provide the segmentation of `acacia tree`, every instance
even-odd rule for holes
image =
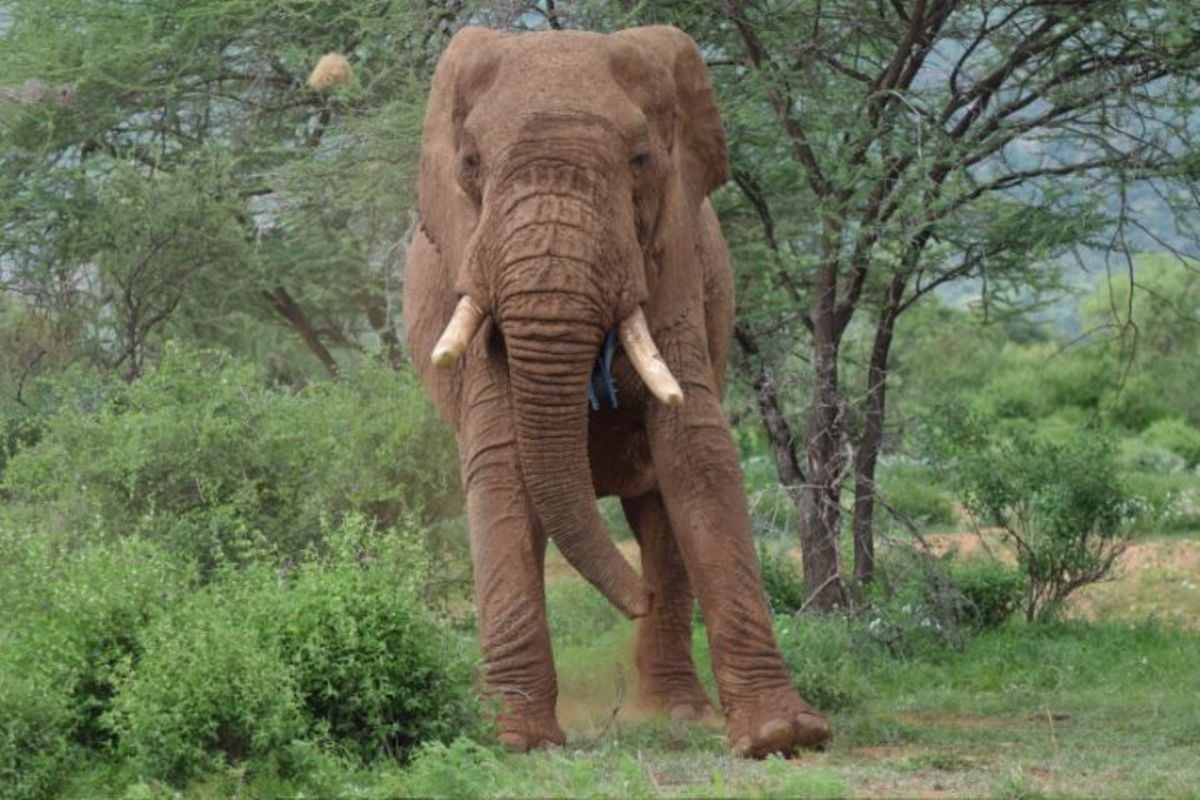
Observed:
[[[403,361],[396,330],[394,270],[408,221],[424,82],[463,4],[385,0],[348,4],[210,0],[204,3],[52,0],[8,3],[0,23],[0,278],[10,308],[23,307],[70,336],[75,355],[134,377],[163,334],[263,355],[282,355],[288,374],[308,371],[291,354],[293,342],[303,345],[331,375],[345,357],[374,352],[397,366]],[[306,85],[306,78],[322,52],[345,52],[357,75],[351,83],[323,92]],[[240,246],[231,246],[228,233],[240,235]]]
[[[948,282],[973,278],[985,303],[1025,298],[1057,256],[1077,247],[1126,245],[1117,232],[1137,221],[1127,205],[1110,202],[1136,181],[1173,181],[1185,185],[1196,178],[1190,98],[1195,95],[1198,31],[1181,3],[924,2],[756,4],[726,0],[723,20],[706,28],[719,35],[722,82],[742,119],[754,119],[747,109],[769,108],[774,136],[751,124],[733,132],[736,183],[767,244],[769,268],[748,282],[754,299],[769,297],[774,312],[742,311],[737,339],[756,367],[754,386],[782,484],[807,491],[802,534],[806,579],[817,609],[848,603],[838,550],[844,484],[853,477],[855,576],[860,582],[872,579],[876,465],[885,433],[888,364],[899,316]],[[809,335],[812,383],[801,459],[775,375],[780,371],[780,318],[798,319]],[[858,406],[842,382],[844,340],[856,317],[873,331]],[[768,168],[786,155],[789,171]],[[789,209],[786,228],[772,208]],[[807,206],[806,222],[790,216]]]
[[[724,0],[718,5],[683,1],[586,5],[583,24],[675,23],[699,40],[720,91],[733,162],[734,189],[716,196],[735,255],[739,281],[738,342],[781,483],[800,509],[804,570],[812,608],[827,609],[850,602],[840,554],[843,488],[853,482],[854,574],[859,582],[871,581],[874,568],[875,471],[886,433],[888,370],[898,321],[906,310],[953,281],[971,281],[983,310],[1029,301],[1055,284],[1058,260],[1071,252],[1129,251],[1129,232],[1143,224],[1126,198],[1140,186],[1167,196],[1177,190],[1195,204],[1198,157],[1194,139],[1200,36],[1189,4],[1182,2],[1049,2],[1045,0],[791,0]],[[870,342],[861,358],[844,347],[851,333]],[[862,387],[847,387],[843,376],[861,372]],[[575,22],[560,1],[555,21]],[[797,388],[797,371],[812,385]]]
[[[879,4],[854,18],[848,5],[815,4],[795,22],[811,34],[805,45],[769,44],[748,3],[729,0],[724,7],[800,165],[819,216],[815,270],[804,316],[812,334],[815,381],[806,446],[812,502],[807,532],[819,562],[807,571],[810,585],[830,587],[815,603],[823,608],[846,600],[831,557],[838,534],[843,471],[837,446],[846,429],[838,372],[839,350],[851,320],[869,297],[873,331],[853,466],[855,577],[866,582],[873,574],[874,475],[884,433],[888,365],[897,318],[941,284],[968,277],[991,282],[985,292],[1019,289],[1031,283],[1031,266],[1128,224],[1129,208],[1107,201],[1135,181],[1195,179],[1190,98],[1195,93],[1200,35],[1184,3],[923,2]],[[850,99],[847,116],[810,139],[808,119],[794,98],[815,86]]]

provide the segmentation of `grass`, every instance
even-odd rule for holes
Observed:
[[[579,741],[576,757],[603,763],[634,748],[659,784],[657,795],[714,791],[717,783],[734,793],[784,796],[798,787],[784,784],[794,773],[814,775],[814,794],[820,786],[838,795],[1031,796],[1038,794],[1086,796],[1193,796],[1200,783],[1200,676],[1194,667],[1200,636],[1149,623],[1136,624],[1071,622],[1050,626],[1011,625],[973,640],[962,652],[936,651],[908,661],[863,664],[868,691],[856,706],[833,715],[838,736],[827,752],[807,754],[788,764],[792,772],[726,758],[720,729],[694,727],[686,733],[655,722],[624,721],[624,708],[610,724],[614,692],[599,664],[612,663],[619,636],[584,647],[567,647],[561,656],[562,671],[590,666],[585,679],[565,685],[564,700],[577,716],[568,726]],[[588,698],[577,695],[586,689],[598,697],[591,720],[577,719]]]
[[[904,662],[864,664],[871,688],[856,707],[833,715],[838,737],[825,753],[806,753],[794,760],[745,761],[729,757],[719,727],[677,724],[632,714],[609,679],[630,643],[630,627],[623,622],[599,637],[562,648],[563,702],[575,715],[563,715],[572,740],[566,749],[524,756],[504,754],[465,740],[426,748],[406,769],[392,763],[357,771],[333,760],[318,766],[302,784],[234,771],[189,787],[184,796],[336,794],[351,797],[434,796],[740,797],[945,796],[1037,797],[1042,796],[1193,796],[1200,785],[1200,675],[1194,667],[1200,636],[1156,625],[1070,622],[1051,626],[1012,625],[974,639],[963,651],[932,653]],[[128,775],[93,773],[76,782],[67,796],[170,797],[166,788],[137,781]]]
[[[624,621],[597,635],[561,647],[557,656],[563,686],[559,712],[572,740],[566,750],[523,756],[506,755],[465,741],[426,749],[408,769],[391,764],[365,771],[329,764],[301,785],[232,773],[193,787],[187,795],[217,797],[249,789],[251,794],[333,793],[342,796],[678,796],[682,797],[987,796],[1194,796],[1200,779],[1200,673],[1195,668],[1200,636],[1151,623],[1089,623],[1077,621],[1048,626],[1014,624],[972,640],[962,652],[933,651],[907,661],[863,661],[866,691],[855,706],[833,715],[838,735],[829,750],[786,761],[747,762],[729,757],[719,726],[681,725],[639,715],[630,707],[635,678],[628,660],[632,628]],[[167,796],[162,788],[135,782],[133,795]],[[98,794],[96,783],[81,782],[73,793],[78,798]],[[698,636],[697,656],[705,655]]]
[[[1097,622],[1077,619],[1046,626],[1014,623],[971,639],[962,650],[925,648],[904,660],[860,652],[839,664],[839,681],[853,687],[846,703],[832,714],[836,737],[829,749],[790,760],[744,761],[729,756],[720,724],[677,724],[641,713],[633,705],[637,682],[631,656],[634,629],[573,575],[555,572],[549,601],[560,681],[560,719],[571,738],[567,748],[525,756],[511,755],[467,740],[425,747],[409,765],[386,762],[367,768],[315,751],[298,778],[244,764],[185,787],[184,797],[279,796],[400,797],[404,796],[769,797],[917,796],[1023,798],[1049,796],[1195,796],[1200,783],[1200,632],[1154,620]],[[176,792],[110,764],[82,765],[63,796],[174,797]],[[791,653],[812,652],[835,623],[784,620],[779,627]],[[1105,586],[1115,592],[1142,591],[1140,581],[1170,566],[1146,559],[1129,578]],[[700,630],[695,640],[697,664],[707,665],[707,648]]]

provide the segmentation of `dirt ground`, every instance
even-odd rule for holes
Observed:
[[[1069,599],[1066,617],[1088,619],[1122,619],[1132,621],[1153,618],[1192,629],[1200,629],[1200,540],[1174,537],[1159,537],[1136,541],[1119,556],[1112,579],[1080,589]],[[1006,548],[998,531],[932,534],[924,537],[936,554],[954,551],[959,558],[995,557],[1013,564],[1016,560],[1011,550]]]

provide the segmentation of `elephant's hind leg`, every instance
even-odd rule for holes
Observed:
[[[666,712],[676,719],[698,719],[712,713],[711,703],[699,681],[692,658],[692,616],[694,597],[683,562],[660,495],[654,492],[641,497],[623,500],[624,513],[639,542],[644,577],[655,598],[651,614],[641,620],[637,636],[636,659],[639,676],[639,702],[644,706]]]

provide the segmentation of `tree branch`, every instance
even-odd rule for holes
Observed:
[[[319,334],[307,316],[283,286],[279,286],[272,291],[263,290],[261,294],[271,305],[273,309],[283,317],[301,337],[308,348],[322,363],[330,377],[337,378],[339,371],[336,361],[321,340]]]
[[[784,128],[797,159],[804,168],[813,191],[821,198],[830,193],[830,187],[802,126],[792,113],[790,97],[781,93],[766,73],[771,71],[771,58],[763,43],[745,15],[745,0],[724,0],[724,7],[727,15],[737,29],[752,64],[767,82],[766,90],[770,104],[778,120]]]

